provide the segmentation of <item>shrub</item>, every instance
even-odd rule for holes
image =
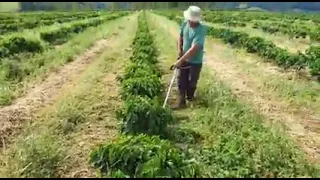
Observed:
[[[98,169],[102,177],[117,177],[140,178],[198,178],[200,173],[198,165],[193,160],[189,160],[185,154],[179,150],[171,146],[170,142],[163,140],[156,136],[151,137],[144,135],[140,135],[138,136],[126,136],[122,137],[115,142],[107,145],[103,145],[91,152],[90,161],[94,167]]]
[[[41,43],[41,42],[36,40],[27,38],[17,35],[13,36],[12,36],[6,39],[2,39],[0,43],[0,58],[3,58],[8,57],[12,55],[24,52],[29,53],[36,53],[41,52],[45,49],[44,48]]]
[[[163,86],[162,85],[161,80],[157,75],[149,74],[145,74],[145,76],[131,78],[124,81],[123,81],[121,85],[122,89],[122,96],[125,100],[128,95],[135,95],[146,96],[150,98],[153,98],[157,96],[161,95],[162,90]]]
[[[121,109],[117,111],[117,119],[122,122],[121,131],[125,133],[129,133],[134,134],[143,133],[151,135],[159,135],[166,138],[168,130],[168,125],[173,122],[173,117],[171,111],[167,109],[162,108],[157,99],[151,99],[146,97],[134,96],[129,96],[126,100],[124,105]]]

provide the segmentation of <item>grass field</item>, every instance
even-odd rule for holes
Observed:
[[[63,177],[152,177],[298,177],[320,177],[320,85],[318,80],[320,52],[316,33],[318,17],[271,14],[263,12],[250,12],[237,15],[238,11],[205,11],[204,22],[208,29],[205,45],[205,57],[195,101],[188,104],[188,108],[176,111],[171,110],[178,97],[176,81],[166,109],[162,107],[167,87],[172,75],[169,69],[177,57],[176,43],[178,38],[182,11],[154,11],[76,12],[37,12],[21,14],[4,13],[0,18],[0,128],[0,177],[38,177],[42,178]],[[266,29],[265,25],[271,22],[280,24],[278,29]],[[288,33],[282,26],[293,30]],[[0,2],[0,11],[5,7]],[[7,9],[13,6],[6,5]]]

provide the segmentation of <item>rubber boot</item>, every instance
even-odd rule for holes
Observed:
[[[177,110],[178,109],[182,109],[187,107],[186,104],[186,96],[185,98],[186,94],[185,92],[180,92],[179,94],[178,103],[173,109]]]

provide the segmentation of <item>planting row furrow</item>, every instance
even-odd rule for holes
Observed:
[[[170,110],[162,108],[161,103],[162,91],[161,74],[157,66],[157,51],[147,25],[144,12],[139,16],[138,23],[138,29],[132,45],[133,53],[130,59],[130,63],[126,66],[124,75],[118,79],[121,83],[121,96],[124,102],[123,106],[117,113],[117,118],[121,123],[121,131],[123,134],[116,142],[101,146],[91,152],[90,161],[103,177],[153,178],[160,177],[197,177],[199,173],[199,167],[177,148],[173,147],[170,141],[162,139],[168,137],[169,131],[168,125],[174,121],[173,116]]]
[[[254,29],[259,29],[269,34],[280,33],[287,35],[291,38],[305,38],[309,37],[311,41],[320,41],[320,27],[315,23],[308,22],[299,20],[293,20],[282,18],[276,18],[272,17],[259,19],[259,14],[253,14],[249,15],[243,12],[234,12],[230,11],[226,12],[221,12],[218,11],[214,12],[204,12],[204,20],[211,23],[217,23],[225,26],[236,27],[242,27],[249,26]],[[178,14],[176,12],[166,12],[171,19]],[[265,15],[261,17],[266,17]]]
[[[29,13],[31,12],[23,13],[2,13],[0,17],[0,23],[2,24],[6,24],[25,23],[29,24],[33,23],[34,24],[38,24],[42,22],[50,21],[54,21],[58,22],[62,19],[74,18],[78,19],[82,19],[94,17],[98,17],[103,14],[102,13],[98,11],[89,12],[83,11],[85,12],[35,12]]]
[[[86,16],[74,16],[70,15],[69,17],[65,17],[54,19],[47,20],[45,19],[34,19],[26,20],[21,22],[7,21],[2,21],[0,25],[0,35],[4,35],[5,34],[19,31],[23,31],[25,29],[32,29],[37,27],[44,26],[52,25],[56,23],[62,24],[63,23],[75,21],[84,19],[91,18],[99,17],[99,14],[91,15],[90,14]]]
[[[59,26],[54,26],[51,28],[43,28],[43,30],[33,32],[39,36],[39,37],[33,35],[33,36],[29,33],[21,33],[13,34],[3,37],[0,41],[0,58],[7,58],[13,55],[24,53],[38,53],[43,51],[46,47],[46,43],[53,44],[58,44],[65,43],[73,34],[82,32],[89,27],[94,27],[99,25],[106,21],[112,20],[123,16],[128,14],[126,13],[118,13],[120,14],[111,15],[104,17],[86,20],[78,21],[70,23],[63,24]]]
[[[312,29],[310,27],[287,23],[281,22],[256,22],[253,24],[253,28],[257,29],[261,29],[263,31],[271,34],[279,32],[285,34],[289,35],[292,38],[305,38],[308,36],[309,36],[311,40],[318,41],[320,41],[320,27],[319,27]]]
[[[52,44],[54,44],[64,42],[74,33],[78,33],[83,32],[86,28],[91,27],[95,27],[101,24],[106,21],[113,20],[120,17],[127,15],[128,13],[123,12],[121,13],[114,14],[112,15],[108,15],[104,17],[94,18],[86,20],[74,22],[72,23],[63,24],[60,26],[55,26],[54,28],[45,30],[40,32],[40,35],[41,39]]]
[[[223,23],[223,20],[230,21],[228,20],[233,20],[243,22],[265,21],[270,21],[277,22],[279,21],[287,23],[294,23],[298,22],[301,24],[307,24],[316,26],[316,23],[318,23],[320,19],[318,15],[316,14],[304,14],[300,13],[292,14],[288,13],[262,12],[234,11],[230,10],[226,11],[222,11],[216,10],[218,11],[205,11],[204,14],[205,18],[209,18],[214,20],[214,21]]]
[[[222,28],[218,28],[210,26],[208,29],[208,35],[215,38],[222,39],[226,43],[233,45],[234,47],[245,48],[248,53],[256,53],[267,60],[273,60],[277,65],[286,69],[291,68],[295,69],[300,70],[307,67],[311,75],[316,76],[320,75],[320,46],[311,46],[307,49],[305,53],[300,52],[296,54],[291,54],[288,50],[278,47],[272,42],[260,37],[252,37],[248,34],[243,32],[238,32],[228,29]],[[158,13],[170,18],[181,24],[184,19],[177,17],[173,17],[164,13]]]
[[[225,20],[228,21],[232,20],[242,22],[265,21],[281,21],[289,23],[293,23],[298,21],[303,24],[307,24],[316,25],[316,23],[320,22],[320,17],[318,14],[314,13],[293,13],[285,12],[287,13],[267,12],[248,11],[230,10],[217,10],[219,9],[212,10],[204,9],[203,15],[205,18],[207,17],[211,19],[215,19],[213,20],[218,23],[218,22],[223,23]],[[182,12],[178,10],[174,10],[170,9],[172,10],[165,10],[162,12],[176,14]]]
[[[318,41],[320,40],[319,25],[313,24],[307,22],[303,22],[300,20],[292,20],[276,18],[274,19],[268,19],[258,20],[258,15],[256,14],[249,16],[242,12],[227,13],[211,12],[205,14],[204,20],[208,22],[217,23],[221,23],[230,26],[236,26],[243,27],[249,25],[248,23],[252,23],[252,28],[259,29],[263,31],[271,34],[279,32],[288,35],[292,38],[301,38],[299,37],[305,38],[309,36],[311,40]]]

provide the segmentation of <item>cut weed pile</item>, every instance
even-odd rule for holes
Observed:
[[[174,113],[177,117],[187,116],[186,121],[180,121],[176,126],[196,132],[193,139],[183,141],[183,145],[188,152],[199,162],[201,162],[202,172],[204,177],[319,177],[319,169],[307,161],[304,154],[288,139],[284,133],[279,131],[277,127],[264,127],[264,119],[249,106],[239,101],[233,94],[227,86],[217,80],[217,78],[205,67],[200,77],[199,87],[197,91],[197,101],[193,103],[193,107]],[[154,30],[157,35],[156,42],[161,52],[166,58],[172,60],[163,62],[163,67],[168,68],[176,56],[176,43],[172,39],[168,38],[167,28],[162,25],[167,22],[159,22],[160,18],[156,18],[156,15],[150,14],[150,21]]]

